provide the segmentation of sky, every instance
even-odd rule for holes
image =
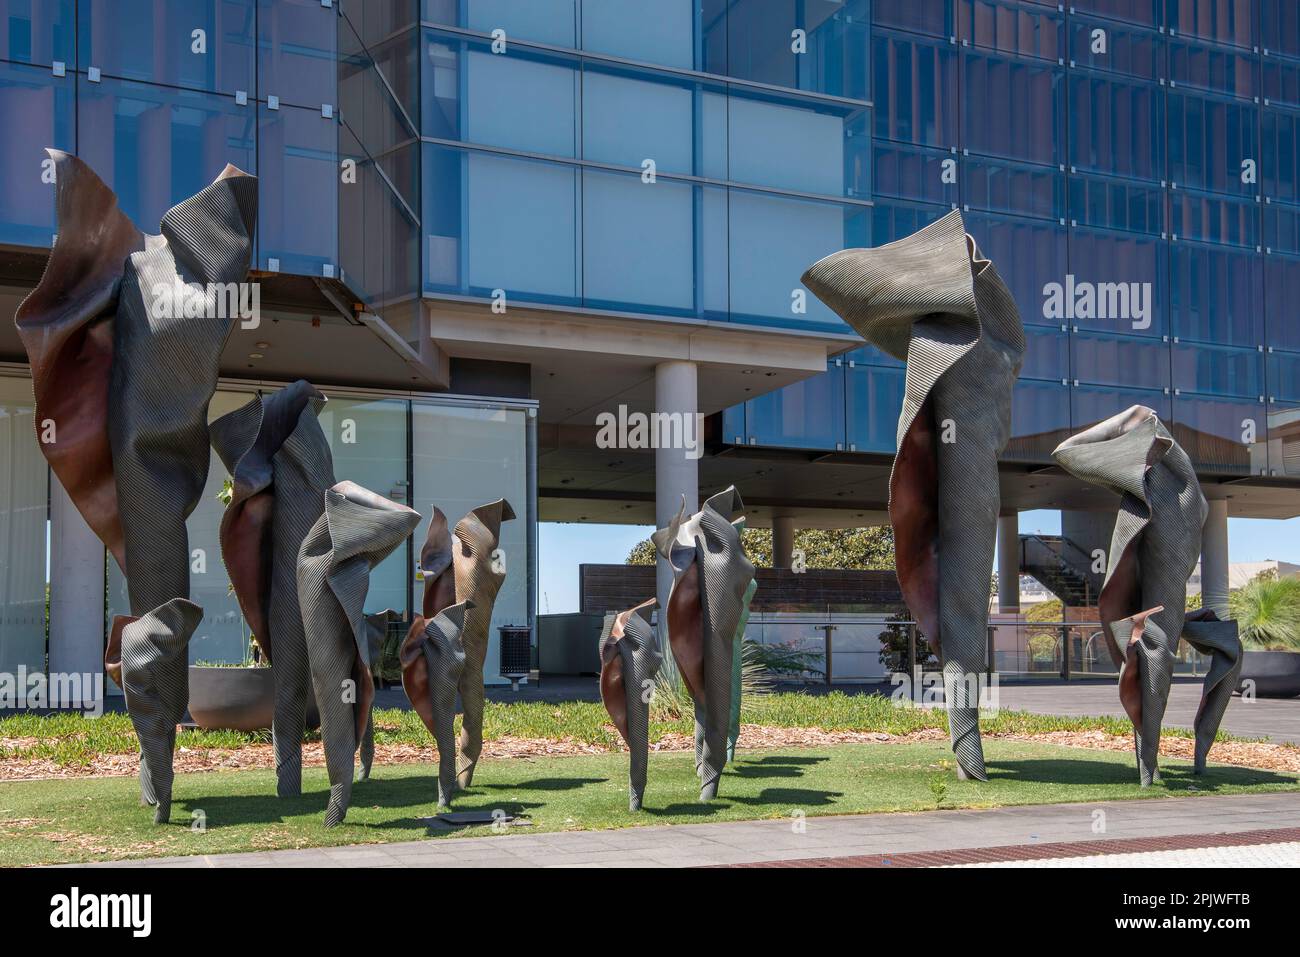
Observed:
[[[539,528],[539,577],[538,610],[541,615],[578,611],[578,566],[583,563],[623,563],[634,545],[650,536],[654,529],[649,526],[610,525],[567,523],[540,523]],[[1300,562],[1300,518],[1284,520],[1229,518],[1229,559],[1231,563],[1276,560]],[[1060,534],[1060,512],[1052,510],[1035,510],[1020,513],[1021,533]]]

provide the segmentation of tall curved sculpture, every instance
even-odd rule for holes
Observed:
[[[229,165],[211,185],[164,214],[158,236],[144,236],[118,208],[116,197],[85,163],[66,153],[48,150],[55,165],[58,238],[40,283],[19,307],[14,320],[31,362],[39,441],[50,466],[85,519],[113,555],[127,579],[131,615],[113,625],[105,662],[111,674],[120,675],[141,746],[141,799],[156,807],[155,821],[166,822],[170,812],[172,732],[161,731],[160,717],[172,714],[177,695],[187,698],[186,647],[199,618],[168,603],[188,600],[190,559],[185,522],[201,496],[209,464],[207,408],[217,383],[219,359],[238,312],[238,285],[248,274],[256,218],[257,180]]]
[[[334,484],[332,456],[317,417],[327,399],[309,383],[301,380],[269,396],[257,395],[245,405],[211,423],[212,444],[232,479],[232,497],[221,521],[220,536],[223,559],[243,615],[266,658],[271,662],[276,699],[272,727],[279,797],[301,794],[301,748],[311,684],[304,625],[297,592],[297,561],[301,544],[323,512],[325,491]]]
[[[1009,440],[1012,390],[1026,349],[1023,328],[1014,300],[996,269],[965,232],[960,213],[955,211],[907,238],[877,248],[844,250],[817,262],[804,274],[802,282],[873,346],[907,363],[903,407],[897,430],[897,451],[890,479],[889,515],[894,530],[897,574],[908,607],[942,661],[951,739],[960,777],[987,780],[978,723],[979,676],[986,670],[988,593],[1000,503],[997,458]]]
[[[1186,620],[1186,585],[1200,554],[1201,532],[1208,508],[1189,458],[1150,408],[1136,405],[1064,441],[1052,454],[1059,465],[1078,479],[1107,488],[1121,496],[1098,608],[1110,654],[1120,670],[1120,699],[1134,726],[1140,782],[1145,787],[1158,780],[1159,741],[1180,635],[1213,657],[1195,724],[1197,771],[1201,771],[1241,666],[1241,646],[1235,624],[1200,614]]]
[[[655,633],[638,612],[656,603],[654,598],[609,618],[600,642],[600,688],[602,700],[613,722],[629,748],[629,810],[641,810],[646,783],[648,755],[649,704],[655,678],[662,664],[662,656]]]
[[[457,784],[462,789],[470,787],[483,744],[484,670],[492,613],[496,597],[506,576],[505,566],[494,555],[498,548],[501,522],[516,518],[508,501],[502,499],[474,508],[455,525],[452,560],[456,601],[467,604],[460,638],[466,653],[459,686],[463,714],[458,749]]]
[[[697,773],[701,781],[701,801],[715,799],[728,754],[728,739],[732,723],[733,701],[739,697],[737,662],[739,655],[738,636],[754,576],[754,567],[745,554],[740,537],[743,501],[733,486],[707,499],[700,511],[688,517],[685,512],[685,499],[678,515],[668,527],[651,535],[658,552],[667,560],[675,573],[667,608],[669,642],[675,662],[695,704]]]
[[[325,492],[323,512],[304,540],[298,555],[297,588],[306,634],[308,660],[320,717],[327,772],[331,785],[324,825],[333,827],[343,821],[350,801],[355,755],[370,718],[374,689],[364,605],[371,570],[403,542],[419,523],[419,513],[345,480]]]

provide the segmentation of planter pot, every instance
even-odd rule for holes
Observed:
[[[194,724],[206,730],[232,730],[250,732],[270,729],[274,712],[274,681],[272,667],[208,667],[191,665],[189,669],[189,711]],[[314,729],[320,725],[315,700],[308,700],[307,726]]]
[[[1260,697],[1287,698],[1300,695],[1300,652],[1276,651],[1245,651],[1243,658],[1243,663],[1238,691],[1244,688],[1248,679],[1254,682],[1255,694]]]

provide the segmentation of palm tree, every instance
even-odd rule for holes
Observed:
[[[1240,637],[1246,649],[1260,651],[1300,651],[1300,578],[1278,578],[1275,573],[1266,572],[1256,577],[1229,596],[1230,615],[1238,621]]]

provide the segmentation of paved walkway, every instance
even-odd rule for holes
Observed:
[[[824,866],[855,865],[848,858],[876,857],[887,867],[895,854],[907,865],[906,856],[987,848],[1023,849],[1021,858],[1037,857],[1035,845],[1070,844],[1072,858],[1088,851],[1074,846],[1093,841],[1098,851],[1123,850],[1125,841],[1170,838],[1172,847],[1231,846],[1233,834],[1257,847],[1296,842],[1300,819],[1300,796],[1291,793],[1244,796],[1212,796],[989,809],[836,816],[762,821],[624,828],[617,830],[529,834],[523,827],[497,837],[447,838],[387,844],[155,859],[142,862],[114,862],[95,866],[215,867],[291,866],[296,867],[516,867],[605,866],[670,867],[756,864],[803,861]]]

